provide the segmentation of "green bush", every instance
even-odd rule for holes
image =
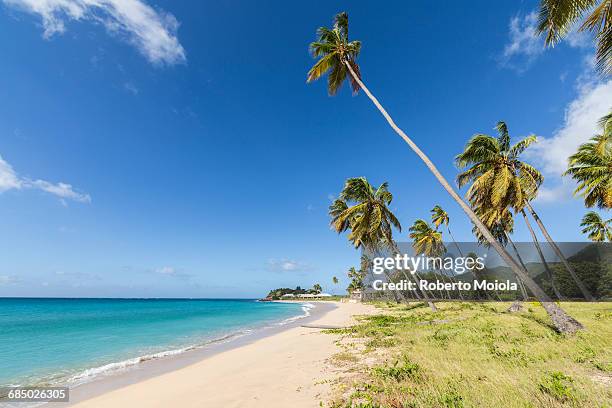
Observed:
[[[408,379],[416,381],[420,380],[421,376],[421,367],[416,363],[411,362],[407,357],[404,357],[402,361],[397,360],[391,367],[384,366],[380,367],[374,367],[373,370],[374,374],[385,379],[392,379],[397,382]]]
[[[558,371],[550,373],[543,377],[539,384],[539,389],[540,391],[549,395],[561,402],[571,401],[575,399],[573,384],[573,378]]]

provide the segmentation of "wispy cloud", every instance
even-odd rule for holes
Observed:
[[[505,45],[501,60],[502,66],[518,70],[523,72],[540,54],[544,52],[544,47],[542,39],[537,36],[537,16],[536,12],[532,12],[524,16],[516,16],[511,19],[509,25],[509,42]]]
[[[164,266],[154,270],[155,273],[163,276],[186,280],[191,278],[193,275],[171,266]]]
[[[62,278],[64,278],[70,280],[101,280],[101,276],[93,274],[84,272],[74,272],[56,271],[55,274],[56,275]]]
[[[310,266],[305,263],[299,261],[287,259],[269,259],[266,265],[266,269],[273,272],[301,272],[306,271],[311,269]]]
[[[535,60],[547,50],[544,44],[544,38],[537,33],[538,15],[535,10],[525,15],[518,15],[511,18],[509,22],[509,27],[508,40],[500,57],[499,60],[502,67],[513,69],[520,73],[528,69]],[[587,32],[578,32],[575,27],[564,39],[564,43],[574,48],[593,48],[592,36]]]
[[[91,203],[91,198],[89,194],[80,193],[74,190],[72,185],[61,182],[54,184],[44,180],[39,179],[35,180],[19,176],[8,162],[6,162],[0,155],[0,193],[10,190],[33,189],[38,189],[56,196],[60,198],[64,204],[66,199],[84,203]]]
[[[157,64],[176,64],[186,61],[186,54],[176,35],[179,24],[174,16],[161,10],[153,8],[141,0],[2,0],[7,5],[41,17],[44,30],[43,36],[48,39],[55,35],[66,32],[66,23],[72,20],[102,24],[110,34],[120,37],[137,48],[150,62]]]
[[[133,95],[138,95],[139,91],[139,89],[131,82],[125,82],[123,86],[125,90]]]
[[[10,275],[0,275],[0,286],[14,284],[19,282],[19,280],[16,276]]]

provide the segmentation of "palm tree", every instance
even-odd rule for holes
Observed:
[[[431,211],[431,215],[432,221],[436,228],[440,227],[443,223],[446,227],[450,237],[458,251],[460,256],[463,257],[462,251],[461,250],[453,235],[452,234],[449,226],[450,220],[448,213],[439,205],[435,205]]]
[[[320,284],[316,283],[315,285],[314,283],[312,290],[316,292],[317,294],[322,292],[322,288]]]
[[[421,219],[417,219],[409,229],[410,233],[409,236],[413,241],[412,246],[416,254],[422,254],[428,257],[440,257],[447,252],[443,242],[442,237],[442,233],[433,228],[425,221]],[[451,299],[450,291],[446,290],[449,300]],[[443,281],[444,281],[444,274],[441,273]]]
[[[509,241],[509,235],[513,230],[514,220],[511,213],[507,208],[503,209],[491,207],[479,207],[475,211],[486,224],[498,243],[504,247],[506,247]],[[477,239],[478,244],[490,248],[490,244],[482,235],[478,229],[474,226],[472,230]],[[495,293],[496,300],[502,300],[496,290]],[[515,274],[520,286],[521,279],[519,275]],[[522,262],[521,265],[526,272],[527,270]],[[486,293],[487,297],[491,296],[487,293]]]
[[[597,67],[604,75],[609,75],[612,71],[612,2],[608,0],[541,0],[539,13],[538,32],[545,35],[545,45],[554,46],[567,35],[578,22],[582,21],[578,31],[590,31],[597,41],[597,51],[596,55]]]
[[[457,203],[505,261],[516,273],[525,275],[525,283],[533,287],[532,293],[538,297],[558,330],[565,333],[572,333],[583,328],[580,323],[568,315],[549,298],[523,271],[520,266],[495,239],[490,232],[473,211],[461,198],[422,150],[397,126],[391,117],[365,85],[361,79],[360,70],[356,60],[361,48],[361,41],[349,41],[348,24],[348,14],[343,12],[335,15],[333,28],[322,27],[318,29],[318,40],[310,44],[310,49],[314,58],[318,60],[308,73],[307,82],[311,82],[320,78],[328,72],[328,91],[330,95],[334,95],[347,78],[348,72],[353,91],[356,92],[362,89],[380,112],[394,131],[402,138],[424,163],[442,186]]]
[[[410,232],[409,236],[413,241],[413,248],[417,254],[423,254],[427,256],[440,256],[447,252],[442,240],[442,233],[433,228],[425,221],[421,219],[417,219],[409,229]]]
[[[332,282],[334,285],[335,288],[338,285],[339,281],[337,277],[335,276],[332,277]]]
[[[582,219],[580,226],[583,227],[582,233],[587,235],[590,240],[596,242],[606,242],[604,241],[612,242],[612,218],[605,221],[596,212],[590,211]]]
[[[350,230],[348,238],[356,248],[362,247],[369,251],[376,252],[387,249],[397,253],[398,251],[392,235],[392,229],[396,227],[401,233],[401,224],[388,207],[393,198],[388,189],[388,183],[385,182],[375,189],[363,176],[358,178],[350,178],[346,182],[339,199],[335,200],[329,208],[329,213],[332,219],[332,227],[339,233]],[[396,291],[392,292],[396,297]]]
[[[577,152],[569,157],[569,168],[563,175],[569,175],[579,184],[573,194],[580,194],[584,199],[585,204],[588,208],[596,205],[600,208],[604,208],[608,209],[612,208],[612,113],[610,113],[602,118],[599,123],[603,131],[602,134],[596,135],[587,143],[580,145]]]
[[[456,161],[459,168],[470,167],[457,177],[457,181],[460,187],[473,182],[467,192],[467,197],[478,215],[482,214],[481,209],[496,208],[500,209],[513,208],[516,213],[527,208],[554,251],[564,265],[587,300],[593,300],[592,296],[568,263],[560,249],[553,240],[538,215],[530,204],[530,200],[535,199],[539,187],[543,181],[543,177],[537,169],[519,159],[520,154],[538,139],[533,134],[511,146],[510,137],[506,123],[499,121],[496,127],[498,134],[498,138],[483,134],[478,134],[472,137],[461,154],[457,156]],[[489,226],[488,220],[483,219],[484,224]],[[535,245],[540,246],[536,239]],[[525,280],[521,278],[526,285]]]

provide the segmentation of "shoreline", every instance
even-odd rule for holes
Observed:
[[[259,407],[288,406],[318,406],[317,396],[327,388],[322,379],[326,376],[325,361],[338,350],[334,342],[335,336],[321,333],[321,329],[301,327],[311,323],[345,325],[352,324],[354,315],[368,313],[371,307],[366,305],[334,302],[314,301],[315,308],[310,309],[311,315],[282,326],[275,327],[211,347],[186,352],[180,355],[144,362],[136,368],[96,380],[71,389],[70,403],[52,403],[59,407],[102,408],[120,406],[158,407],[163,406],[255,406]],[[220,394],[219,389],[228,391]]]
[[[52,403],[53,406],[68,407],[111,391],[180,369],[199,362],[214,355],[240,347],[311,321],[324,315],[335,307],[330,304],[317,304],[313,302],[302,301],[290,303],[297,303],[308,306],[304,313],[267,326],[260,327],[246,333],[238,332],[199,346],[195,346],[182,350],[168,350],[158,353],[160,357],[139,356],[129,360],[141,360],[133,364],[126,365],[125,367],[101,372],[84,382],[68,384],[70,388],[70,401],[65,403]],[[119,361],[111,364],[120,366],[124,361]],[[104,367],[93,367],[89,370],[97,370]]]

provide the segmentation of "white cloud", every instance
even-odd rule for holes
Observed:
[[[6,275],[0,275],[0,286],[13,284],[19,282],[19,280],[16,276]]]
[[[530,159],[541,166],[543,173],[559,177],[566,170],[568,157],[575,152],[580,144],[584,143],[598,132],[597,121],[612,109],[612,79],[606,82],[597,84],[587,84],[580,87],[578,97],[571,102],[566,110],[564,124],[552,137],[540,137],[537,143],[525,152]]]
[[[79,202],[87,203],[91,203],[91,197],[87,194],[76,192],[70,184],[61,182],[54,184],[44,180],[33,180],[21,177],[15,172],[11,165],[0,156],[0,193],[10,190],[33,189],[38,189],[59,197],[63,202],[67,199]]]
[[[505,46],[500,61],[502,66],[522,72],[528,68],[534,60],[546,51],[544,43],[544,37],[538,34],[537,30],[538,20],[538,15],[535,10],[523,16],[516,16],[511,18],[509,24],[509,41]],[[564,39],[564,43],[574,48],[593,48],[593,39],[591,33],[577,31],[577,27],[573,28]]]
[[[0,192],[2,192],[13,189],[22,189],[22,182],[17,175],[10,164],[3,160],[0,155]]]
[[[518,16],[511,18],[509,26],[509,42],[504,48],[502,56],[502,65],[522,70],[526,68],[534,59],[544,51],[543,40],[537,34],[537,12],[532,12],[522,17]],[[519,61],[510,61],[513,59],[519,59]]]
[[[130,82],[126,82],[123,87],[124,87],[125,90],[133,95],[138,95],[139,91],[139,90],[134,84]]]
[[[72,20],[100,23],[112,34],[121,37],[134,46],[152,63],[167,64],[174,64],[184,62],[187,58],[185,52],[176,35],[179,24],[175,17],[161,10],[156,10],[141,0],[2,0],[5,4],[33,14],[39,15],[42,19],[45,38],[50,38],[56,34],[60,34],[66,31],[65,23]]]
[[[275,272],[301,272],[309,269],[308,265],[295,260],[283,259],[270,259],[267,263],[267,270]]]
[[[575,187],[573,182],[563,178],[559,183],[551,187],[548,186],[548,180],[546,180],[545,185],[539,188],[537,198],[536,196],[535,202],[542,203],[558,203],[565,200],[569,199],[573,196],[573,192]]]
[[[154,272],[161,275],[180,279],[189,279],[193,276],[191,274],[187,273],[176,268],[171,266],[162,266],[164,267],[157,268]]]
[[[63,199],[68,199],[80,202],[87,203],[91,203],[91,198],[88,194],[84,194],[74,191],[72,185],[65,183],[60,182],[56,184],[53,184],[47,181],[43,180],[37,180],[33,181],[27,181],[26,184],[29,187],[33,187],[57,196]]]
[[[176,273],[176,272],[175,268],[169,266],[165,266],[155,270],[157,273],[165,275],[172,275]]]
[[[589,48],[593,47],[593,39],[591,34],[587,31],[578,31],[575,29],[568,34],[565,39],[566,43],[572,47],[577,48]]]

